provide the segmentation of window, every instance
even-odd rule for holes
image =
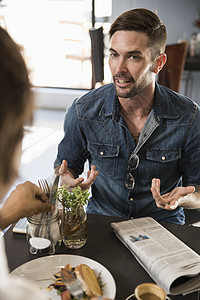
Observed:
[[[80,88],[78,89],[91,89],[91,84],[92,71],[91,64],[91,44],[88,30],[91,26],[92,0],[73,1],[23,0],[19,0],[5,1],[1,1],[0,12],[0,24],[6,28],[12,37],[20,46],[29,69],[32,83],[36,86],[41,87]]]

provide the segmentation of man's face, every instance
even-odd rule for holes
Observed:
[[[111,39],[110,53],[109,62],[110,69],[112,74],[117,96],[124,98],[130,98],[142,93],[147,87],[153,83],[155,78],[155,74],[153,71],[154,65],[151,58],[151,52],[149,48],[147,48],[148,42],[148,37],[145,33],[133,31],[116,31],[113,35]]]

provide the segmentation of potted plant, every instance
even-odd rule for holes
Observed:
[[[67,188],[67,184],[57,189],[56,197],[62,204],[62,211],[61,232],[62,238],[65,245],[70,248],[77,249],[85,245],[87,238],[87,219],[86,206],[89,200],[90,195],[88,190],[83,190],[79,187],[75,187],[69,191]]]

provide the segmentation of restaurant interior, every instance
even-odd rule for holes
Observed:
[[[142,7],[150,9],[157,13],[167,28],[167,47],[168,61],[166,67],[157,78],[158,82],[190,98],[200,105],[200,7],[199,0],[126,0],[122,1],[116,0],[81,0],[61,1],[1,0],[0,5],[0,25],[5,28],[20,46],[26,62],[30,70],[30,76],[32,81],[36,107],[34,114],[32,126],[29,126],[23,140],[23,150],[20,167],[19,177],[5,198],[9,195],[12,189],[22,182],[29,180],[38,185],[38,178],[49,178],[54,172],[53,165],[57,152],[57,147],[64,134],[63,129],[64,118],[66,110],[72,103],[74,99],[93,89],[113,81],[108,66],[109,46],[108,31],[110,25],[115,18],[126,10]],[[87,256],[100,262],[110,270],[116,282],[117,290],[115,300],[135,299],[126,297],[133,293],[134,287],[141,282],[153,282],[151,279],[136,261],[133,266],[139,274],[132,287],[130,276],[134,274],[128,271],[125,278],[123,289],[118,288],[122,280],[123,275],[117,274],[122,266],[122,261],[114,268],[114,259],[118,259],[117,253],[111,243],[117,241],[116,250],[120,256],[124,254],[123,263],[128,267],[132,255],[113,235],[105,248],[98,242],[94,231],[99,224],[95,225],[95,219],[90,219],[89,224],[94,228],[90,233],[98,245],[97,250],[90,240],[84,250],[66,251],[70,255]],[[168,229],[195,251],[199,252],[200,209],[194,210],[185,210],[186,216],[185,234],[174,226]],[[11,270],[30,260],[34,259],[22,246],[21,235],[14,236],[10,229],[5,230],[7,252],[9,265]],[[196,292],[188,295],[171,296],[165,299],[178,300],[199,300],[200,294]],[[16,249],[17,256],[23,253],[24,258],[17,258],[13,261],[10,247],[19,247],[20,251]],[[88,167],[87,163],[82,177],[86,178]],[[108,225],[110,220],[105,217],[102,222]],[[105,255],[105,250],[109,252],[109,257]],[[112,236],[111,228],[107,235]],[[198,27],[194,21],[199,20]],[[94,55],[100,50],[99,56]],[[112,221],[119,221],[115,217]],[[191,241],[186,240],[190,236]]]
[[[109,44],[107,33],[112,22],[119,14],[131,8],[144,7],[156,11],[167,27],[167,37],[168,57],[168,61],[157,80],[161,84],[169,86],[174,90],[193,99],[196,103],[200,104],[200,90],[199,86],[200,76],[200,56],[199,51],[200,46],[196,46],[196,53],[191,52],[192,35],[200,29],[193,24],[199,17],[198,11],[199,5],[198,0],[182,0],[172,1],[140,0],[123,1],[123,5],[119,0],[106,1],[106,9],[101,1],[91,1],[87,0],[77,1],[22,1],[24,0],[14,1],[2,0],[0,8],[0,24],[6,28],[9,32],[22,47],[26,62],[29,68],[34,90],[36,107],[31,131],[25,138],[24,152],[22,157],[19,181],[30,180],[37,182],[34,170],[30,173],[30,162],[34,168],[42,163],[43,167],[38,170],[37,177],[43,178],[53,173],[53,162],[56,155],[57,145],[63,135],[63,124],[65,112],[75,98],[82,95],[91,89],[112,81],[108,65],[108,52]],[[65,63],[71,63],[67,69],[70,80],[67,79],[61,68],[59,68],[62,56],[58,56],[63,50],[59,52],[51,46],[57,43],[58,36],[71,49],[65,52]],[[97,31],[98,41],[94,47],[101,48],[103,39],[103,55],[96,56],[97,62],[92,61],[92,47],[92,38],[89,32],[93,28],[103,28],[103,35]],[[39,151],[30,151],[28,155],[25,150],[30,148],[29,141],[33,144],[40,146],[39,141],[43,143]],[[39,34],[38,28],[47,16],[46,25]],[[186,42],[185,47],[182,51],[175,48],[180,46],[180,42]],[[86,68],[86,73],[84,73],[83,60],[91,63]],[[82,74],[81,76],[87,80],[87,85],[76,74]],[[40,43],[43,36],[42,47],[38,50],[38,43]],[[28,23],[25,31],[23,21]],[[79,32],[81,22],[81,27],[85,27],[83,31]],[[168,76],[172,69],[175,73]],[[37,25],[34,21],[37,13]],[[76,75],[73,81],[72,71]],[[51,134],[55,134],[55,138],[51,139]],[[74,15],[79,22],[74,22]],[[77,4],[80,8],[77,15]],[[97,78],[95,78],[95,71],[98,73]],[[48,15],[43,13],[48,9]],[[54,11],[56,17],[52,20]],[[52,30],[56,26],[56,33]],[[174,75],[177,80],[172,80]],[[41,133],[37,132],[41,127]],[[75,47],[77,52],[73,53]],[[171,86],[172,82],[176,86]],[[80,64],[80,56],[82,61]]]

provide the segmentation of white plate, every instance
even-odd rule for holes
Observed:
[[[20,281],[23,277],[25,278],[34,281],[42,290],[46,292],[49,299],[55,300],[62,299],[57,294],[55,288],[50,291],[45,291],[45,289],[49,284],[54,283],[52,279],[54,274],[59,271],[61,267],[65,266],[66,264],[70,263],[72,267],[74,267],[81,263],[86,264],[93,269],[97,276],[101,271],[102,278],[102,282],[106,284],[103,290],[103,296],[109,298],[114,299],[116,294],[116,287],[115,282],[111,274],[104,266],[97,262],[91,259],[82,256],[72,255],[55,255],[53,256],[48,256],[35,259],[22,265],[11,272],[11,276],[18,276]]]
[[[135,299],[136,300],[136,298],[134,294],[132,294],[125,299],[126,300],[134,300]]]

